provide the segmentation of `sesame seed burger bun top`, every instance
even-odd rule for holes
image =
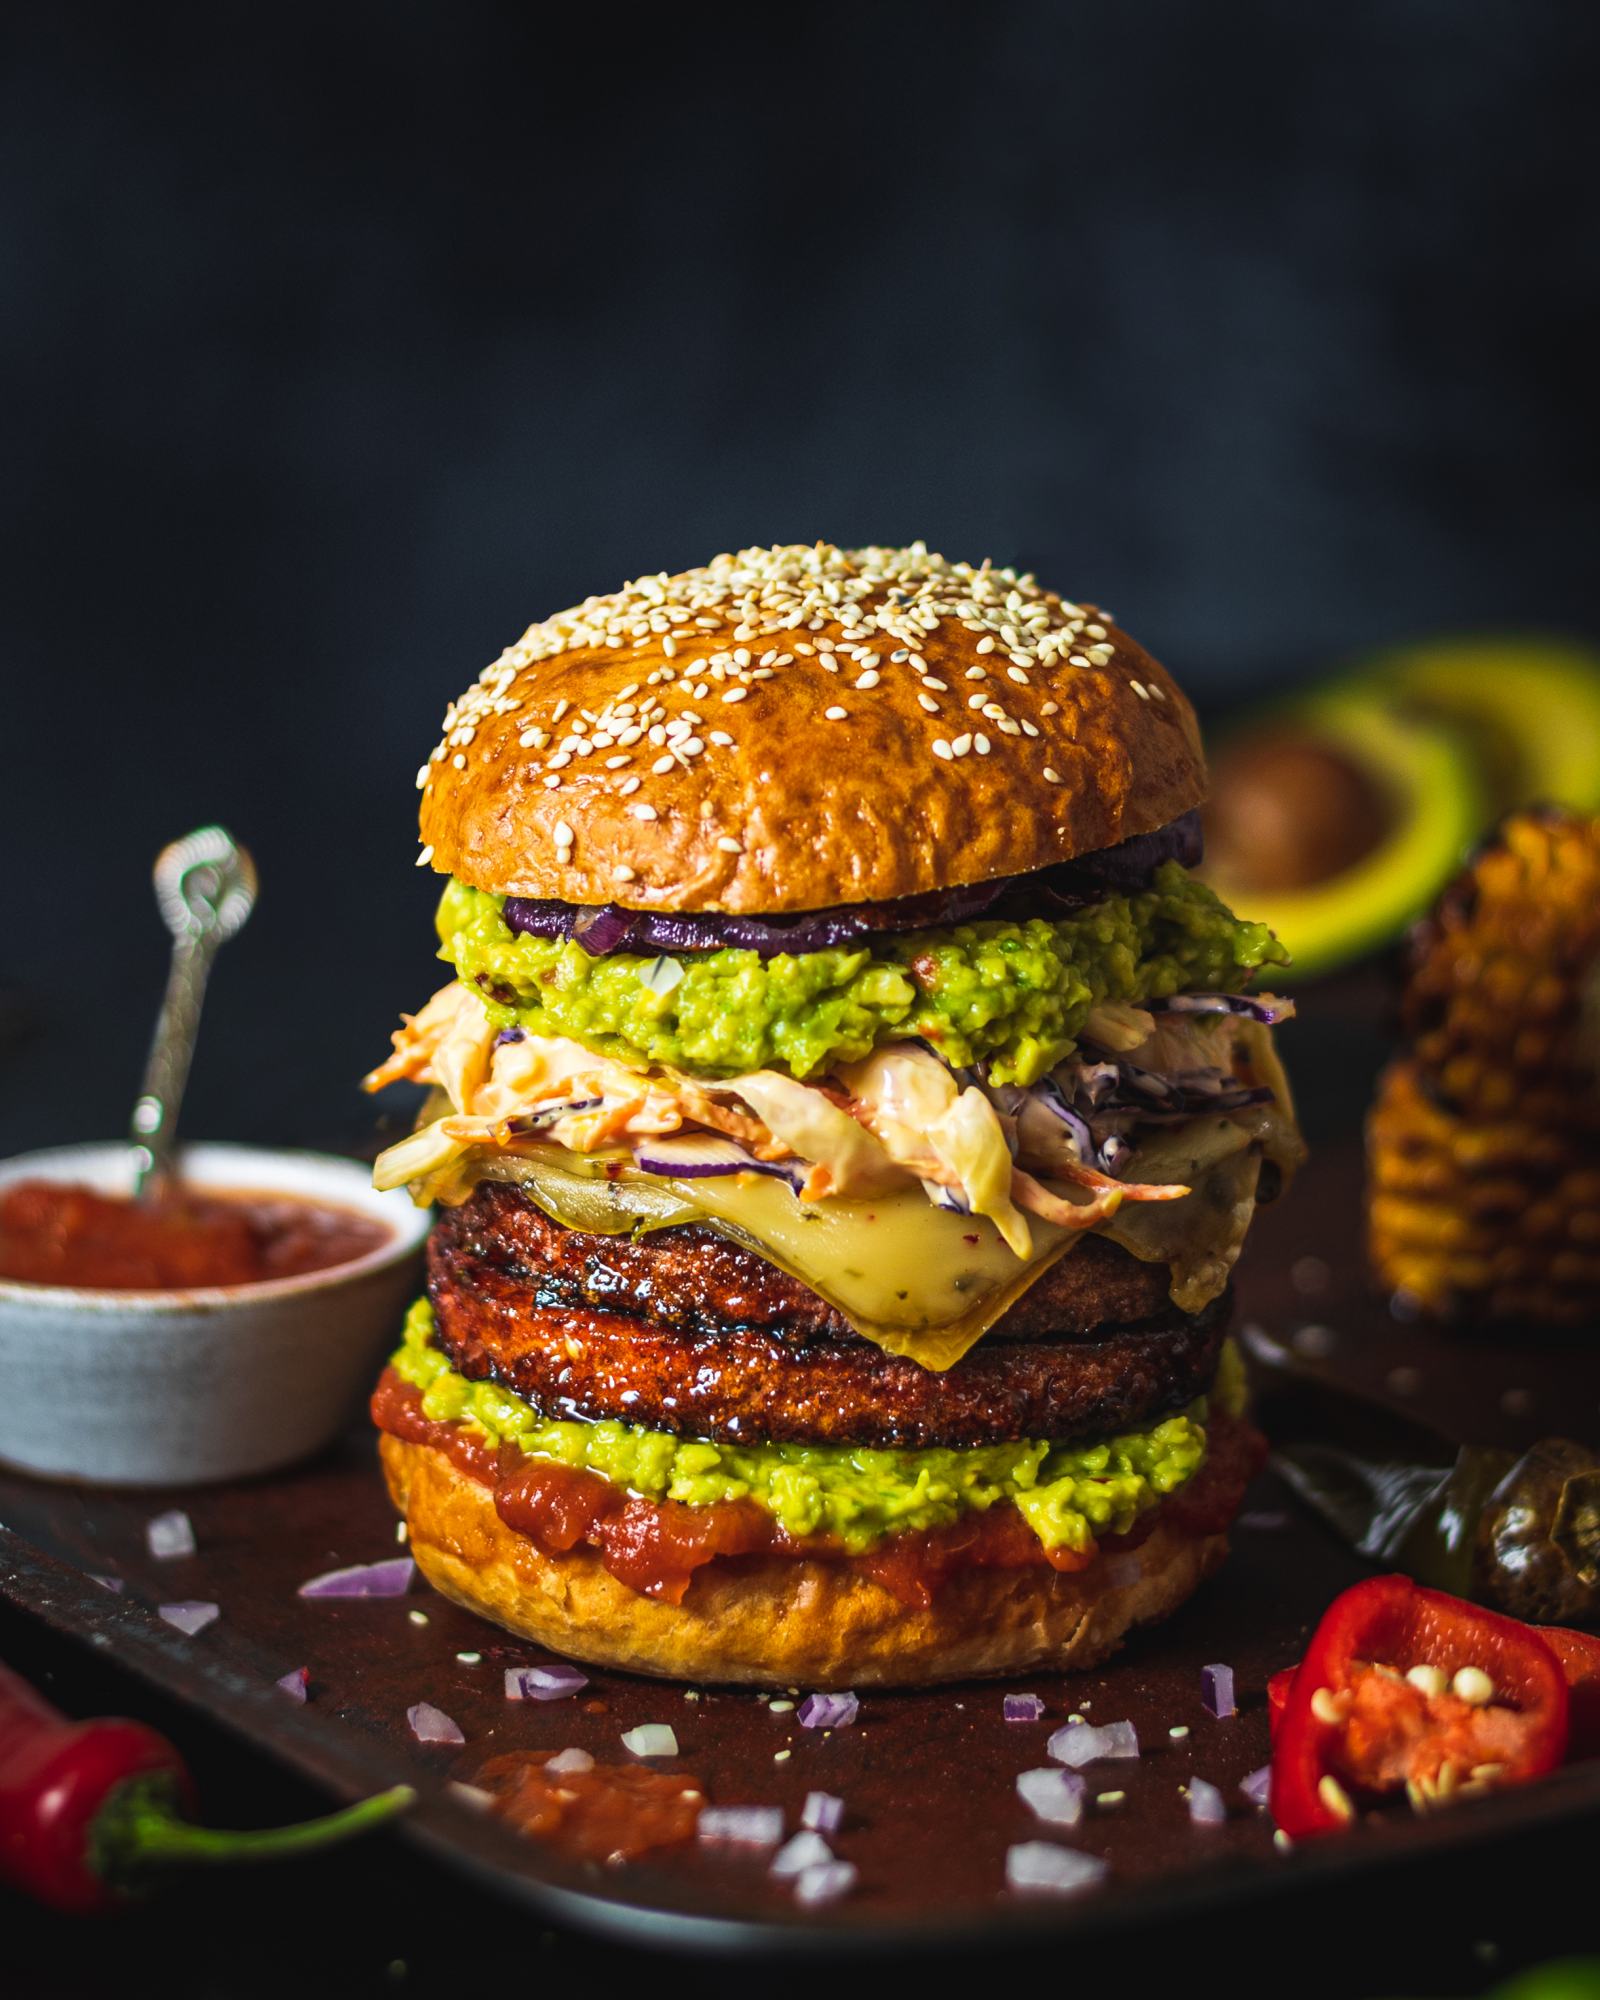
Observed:
[[[923,548],[846,550],[820,545],[749,549],[676,576],[650,576],[530,627],[446,713],[443,738],[420,774],[423,863],[493,893],[654,910],[781,914],[915,895],[1032,871],[1160,828],[1203,801],[1207,781],[1195,715],[1165,670],[1104,615],[1007,570],[949,562]]]

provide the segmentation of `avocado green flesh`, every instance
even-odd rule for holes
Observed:
[[[1282,964],[1286,956],[1266,924],[1242,921],[1175,863],[1166,863],[1146,891],[1110,896],[1055,920],[991,921],[764,959],[752,950],[727,948],[665,960],[626,954],[592,957],[577,943],[517,935],[503,921],[501,898],[451,880],[438,907],[441,953],[481,995],[495,1024],[571,1039],[624,1062],[663,1063],[706,1076],[729,1076],[779,1066],[801,1079],[866,1056],[880,1042],[921,1037],[957,1067],[987,1059],[992,1082],[1030,1084],[1069,1054],[1092,1008],[1105,1001],[1137,1003],[1199,988],[1227,990],[1262,966]]]
[[[434,1317],[427,1299],[418,1299],[407,1315],[402,1345],[390,1365],[421,1392],[423,1414],[433,1420],[466,1422],[497,1444],[513,1443],[526,1454],[593,1472],[636,1495],[700,1506],[749,1498],[774,1517],[791,1537],[828,1536],[856,1554],[892,1534],[938,1527],[1005,1502],[1014,1504],[1045,1549],[1085,1550],[1099,1534],[1127,1532],[1141,1515],[1191,1480],[1205,1459],[1208,1401],[1202,1397],[1183,1412],[1101,1442],[1061,1444],[1033,1441],[968,1449],[883,1450],[827,1445],[733,1445],[685,1439],[614,1421],[588,1422],[547,1420],[522,1399],[492,1382],[468,1382],[433,1343]],[[1242,1366],[1230,1344],[1212,1393],[1221,1409],[1242,1407]]]
[[[1392,822],[1387,836],[1368,856],[1330,879],[1292,890],[1257,892],[1218,873],[1210,877],[1221,896],[1246,896],[1291,956],[1292,968],[1277,976],[1285,983],[1320,973],[1388,943],[1425,910],[1457,869],[1483,824],[1486,810],[1477,768],[1460,740],[1446,732],[1411,722],[1355,696],[1341,693],[1315,697],[1279,712],[1283,720],[1324,741],[1371,776],[1388,803]]]
[[[1486,638],[1448,640],[1408,648],[1382,657],[1344,687],[1342,694],[1463,734],[1487,784],[1486,817],[1540,802],[1586,811],[1600,808],[1600,656],[1587,648],[1546,639]]]

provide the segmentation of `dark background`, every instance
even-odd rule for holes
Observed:
[[[0,25],[0,818],[10,862],[0,894],[0,1152],[120,1131],[134,1093],[166,956],[147,876],[161,842],[217,816],[254,850],[264,882],[259,913],[219,967],[185,1125],[203,1136],[353,1143],[372,1121],[354,1082],[432,985],[429,879],[414,873],[414,773],[447,700],[531,620],[632,576],[759,540],[927,541],[955,557],[995,556],[1114,608],[1214,714],[1384,642],[1457,630],[1538,629],[1600,638],[1598,12],[1584,0],[1296,0],[636,9],[346,0],[311,6],[11,4]],[[257,1891],[223,1888],[193,1956],[180,1904],[128,1933],[130,1960],[198,1992],[278,1991],[281,1953],[317,1951],[358,1990],[397,1952],[452,1991],[506,1916],[387,1851],[381,1865],[280,1877],[300,1929],[277,1930]],[[1198,1951],[1246,1991],[1459,1990],[1492,1972],[1471,1950],[1491,1906],[1510,1963],[1583,1940],[1583,1913],[1532,1893],[1564,1860],[1540,1850],[1501,1897],[1491,1858],[1462,1889],[1462,1923],[1398,1939],[1411,1884],[1359,1925],[1318,1910]],[[115,1975],[118,1947],[27,1917],[20,1934],[64,1993]],[[175,1715],[196,1765],[267,1819],[287,1784]],[[578,1988],[592,1957],[525,1937],[518,1962]],[[75,1659],[39,1654],[70,1706],[107,1698]],[[360,1929],[379,1888],[395,1932]]]
[[[413,873],[413,775],[447,700],[532,619],[635,575],[762,539],[909,540],[1019,563],[1112,607],[1212,707],[1406,634],[1528,626],[1600,635],[1600,489],[1594,480],[1600,309],[1594,7],[1527,0],[1356,0],[1356,4],[878,5],[650,10],[345,1],[324,7],[12,5],[0,98],[0,330],[5,394],[0,659],[6,870],[0,976],[34,1034],[0,1071],[0,1150],[119,1131],[134,1089],[164,960],[146,869],[162,841],[213,815],[253,847],[265,885],[256,921],[221,964],[187,1124],[198,1134],[284,1140],[354,1135],[369,1115],[352,1085],[431,983],[428,880]]]

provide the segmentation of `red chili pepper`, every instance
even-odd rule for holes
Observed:
[[[1271,1804],[1278,1826],[1293,1839],[1335,1831],[1355,1818],[1356,1796],[1380,1795],[1404,1788],[1419,1809],[1459,1794],[1527,1781],[1554,1769],[1566,1754],[1570,1702],[1562,1666],[1542,1635],[1525,1625],[1395,1575],[1366,1580],[1340,1595],[1323,1616],[1288,1692],[1274,1746]]]
[[[319,1847],[379,1823],[409,1805],[416,1795],[408,1786],[396,1788],[315,1822],[258,1832],[221,1832],[192,1825],[181,1812],[194,1801],[193,1785],[176,1749],[155,1731],[135,1721],[110,1718],[70,1723],[14,1673],[0,1665],[0,1878],[59,1910],[83,1914],[115,1908],[143,1885],[150,1869],[177,1862],[206,1863],[265,1858]]]
[[[1565,1628],[1540,1626],[1534,1629],[1555,1654],[1563,1669],[1569,1691],[1569,1737],[1567,1754],[1569,1759],[1600,1756],[1600,1636]]]
[[[1266,1685],[1269,1727],[1272,1741],[1276,1743],[1282,1719],[1297,1672],[1298,1667],[1288,1667],[1272,1675]]]

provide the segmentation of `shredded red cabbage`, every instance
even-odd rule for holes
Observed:
[[[1198,812],[1190,812],[1155,832],[1135,836],[1115,846],[1028,874],[881,902],[842,905],[789,917],[759,917],[720,912],[686,913],[631,910],[616,904],[581,906],[550,899],[508,897],[503,912],[508,927],[523,934],[580,943],[592,957],[620,951],[691,953],[731,947],[753,950],[763,958],[853,943],[873,934],[899,934],[960,924],[982,917],[1045,916],[1147,885],[1158,865],[1171,859],[1191,868],[1201,859],[1202,842]]]

